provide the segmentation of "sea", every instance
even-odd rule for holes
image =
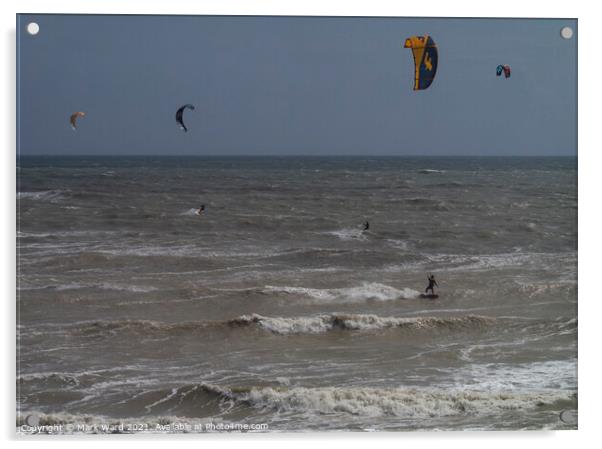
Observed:
[[[16,428],[23,433],[141,433],[490,430],[577,429],[577,157],[298,157],[20,156],[17,160],[17,399]],[[430,273],[437,279],[437,299],[422,298]]]

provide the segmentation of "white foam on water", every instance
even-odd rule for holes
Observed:
[[[265,317],[255,314],[248,316],[243,316],[238,319],[243,321],[254,322],[258,323],[261,328],[273,333],[285,335],[290,334],[304,334],[323,333],[333,329],[333,327],[328,315],[312,317],[276,318]]]
[[[245,251],[243,249],[221,250],[216,250],[201,246],[192,245],[152,246],[143,246],[114,249],[102,249],[95,251],[101,254],[107,254],[113,256],[155,257],[190,257],[213,258],[261,258],[279,255],[281,253],[265,247],[252,247]]]
[[[17,192],[17,200],[29,199],[34,200],[43,200],[45,201],[58,200],[63,198],[63,192],[59,190],[45,190],[47,191],[23,192]]]
[[[444,254],[428,255],[428,260],[423,264],[442,264],[445,266],[436,269],[439,271],[481,271],[493,269],[508,268],[535,268],[551,266],[558,263],[570,263],[576,260],[576,253],[572,252],[568,253],[515,253],[509,253],[470,255]]]
[[[561,392],[531,392],[525,393],[511,392],[456,390],[425,388],[373,388],[333,387],[311,388],[296,387],[292,388],[280,387],[252,388],[226,388],[214,386],[205,386],[205,388],[230,399],[245,402],[253,407],[271,409],[280,412],[298,412],[314,415],[339,414],[374,417],[429,418],[449,416],[484,415],[495,414],[510,410],[529,410],[561,400],[570,400],[573,393]]]
[[[414,330],[427,329],[450,329],[477,328],[493,324],[497,319],[485,316],[471,315],[439,318],[435,317],[384,317],[368,314],[355,314],[334,313],[311,316],[277,317],[268,317],[255,314],[242,316],[228,320],[216,321],[190,321],[173,323],[150,320],[132,320],[134,319],[83,321],[73,323],[70,327],[71,331],[87,333],[112,335],[116,332],[131,331],[143,334],[172,333],[189,333],[210,330],[216,327],[227,327],[234,328],[257,327],[265,331],[281,335],[319,334],[337,330],[352,331],[376,331],[394,328],[401,328]],[[28,330],[26,335],[48,335],[54,333],[64,333],[65,328],[55,325],[47,325],[38,331]]]
[[[265,286],[262,292],[270,294],[274,293],[279,294],[297,295],[306,297],[314,300],[325,301],[358,302],[369,300],[377,300],[382,301],[417,298],[420,294],[418,291],[407,288],[398,289],[381,283],[364,283],[359,286],[329,289],[320,289],[303,287],[285,286]]]
[[[530,298],[541,296],[549,297],[551,295],[561,291],[568,294],[574,293],[576,300],[577,279],[569,279],[565,280],[561,279],[556,279],[553,281],[530,281],[528,282],[514,281],[518,286],[520,292]]]
[[[178,394],[178,390],[177,388],[173,388],[170,394],[158,400],[153,403],[146,406],[145,407],[146,411],[150,414],[151,409],[155,406],[170,400]]]
[[[104,282],[105,283],[91,283],[89,284],[85,283],[73,282],[71,283],[53,285],[31,286],[20,287],[20,290],[25,290],[54,289],[60,291],[83,289],[99,289],[106,290],[123,291],[135,293],[146,293],[159,290],[155,287],[149,286],[142,286],[127,284],[120,284]]]
[[[461,386],[481,391],[547,391],[565,391],[577,389],[577,359],[570,359],[566,360],[555,360],[520,364],[498,363],[473,364],[463,368],[449,370],[449,376],[451,387],[457,387]]]
[[[94,287],[109,290],[126,291],[136,293],[146,293],[159,290],[157,288],[150,286],[126,285],[120,284],[104,283],[94,285]]]
[[[24,373],[17,376],[17,382],[21,382],[40,381],[44,382],[51,381],[59,381],[71,385],[79,385],[81,379],[87,376],[97,377],[98,376],[107,375],[110,373],[120,373],[130,371],[137,371],[143,369],[143,367],[139,365],[125,365],[112,368],[94,369],[85,370],[78,372],[44,372]]]
[[[333,235],[340,239],[345,241],[352,240],[366,240],[367,236],[365,234],[362,229],[356,228],[344,228],[342,229],[328,232],[325,234]]]
[[[315,334],[327,332],[338,329],[345,330],[371,331],[402,327],[416,329],[462,327],[479,326],[493,323],[494,319],[490,318],[470,315],[466,316],[441,318],[431,317],[381,317],[369,314],[326,314],[304,317],[267,317],[254,314],[242,316],[233,321],[240,323],[255,323],[265,330],[277,334],[285,335],[296,334]]]
[[[198,208],[191,208],[186,211],[179,214],[185,216],[199,216],[197,212],[198,210]]]
[[[542,267],[550,267],[559,264],[572,264],[576,259],[576,253],[528,253],[515,252],[511,253],[489,254],[422,254],[423,260],[385,266],[383,270],[387,272],[402,272],[410,270],[423,270],[427,269],[440,272],[459,272],[468,271],[477,272],[504,269],[538,269]]]
[[[80,231],[71,230],[67,231],[59,231],[42,233],[38,233],[21,231],[17,231],[17,238],[36,238],[59,237],[97,237],[104,238],[108,236],[112,236],[122,234],[122,231],[96,230],[90,230]],[[31,245],[31,246],[38,247],[38,246]],[[44,247],[49,247],[47,246],[41,246]]]

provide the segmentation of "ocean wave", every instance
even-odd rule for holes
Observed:
[[[407,288],[399,289],[383,284],[377,283],[365,283],[356,287],[349,287],[329,289],[320,289],[303,287],[285,286],[266,286],[260,292],[267,294],[274,294],[297,295],[307,297],[314,300],[323,301],[358,302],[360,301],[373,300],[382,301],[404,299],[413,299],[418,297],[420,293],[415,290]]]
[[[253,410],[277,412],[283,416],[299,416],[311,420],[319,417],[323,421],[327,415],[329,420],[352,417],[362,419],[375,418],[429,419],[443,417],[491,416],[509,412],[520,413],[552,408],[573,408],[576,404],[575,392],[562,391],[523,392],[511,391],[481,391],[426,388],[413,388],[395,387],[387,388],[365,387],[314,387],[224,386],[200,383],[162,390],[149,390],[125,401],[139,413],[146,415],[141,422],[156,423],[187,417],[185,421],[192,422],[201,418],[214,416],[227,417],[228,411],[235,410],[239,417],[246,410],[246,415],[253,415]],[[76,422],[83,423],[110,422],[111,418],[87,415],[83,416],[58,413],[52,414],[29,412],[22,413],[17,419],[17,426],[27,424],[26,418],[34,413],[40,425],[67,424]],[[129,422],[128,418],[117,421]]]
[[[28,199],[33,200],[42,200],[46,201],[59,200],[64,198],[64,191],[58,190],[45,190],[43,191],[21,192],[17,192],[17,199],[20,200]]]
[[[313,415],[325,415],[336,414],[371,417],[427,418],[474,415],[488,415],[508,411],[535,409],[555,404],[560,401],[574,401],[574,393],[561,391],[524,392],[510,391],[479,391],[424,388],[325,387],[312,388],[298,387],[271,387],[249,386],[227,387],[202,383],[164,391],[164,397],[145,407],[150,413],[159,403],[170,412],[177,412],[179,406],[188,398],[194,398],[195,393],[202,402],[208,401],[207,396],[223,401],[232,402],[237,405],[270,410],[282,413],[299,413]]]
[[[98,381],[111,378],[114,374],[134,372],[140,369],[137,365],[128,365],[114,368],[85,370],[80,372],[47,372],[27,373],[18,375],[16,379],[17,385],[22,387],[27,386],[33,386],[37,389],[41,388],[48,389],[83,387],[87,388]]]
[[[446,172],[442,170],[432,169],[422,169],[418,171],[418,173],[423,174],[442,174]]]
[[[23,385],[33,383],[39,386],[41,385],[47,388],[66,388],[79,385],[79,381],[77,376],[66,373],[35,373],[31,374],[25,374],[17,377],[17,384]]]
[[[469,315],[469,316],[443,318],[429,317],[381,317],[369,314],[328,314],[306,317],[268,317],[255,314],[240,317],[234,321],[243,324],[256,324],[263,329],[276,334],[286,335],[291,334],[309,334],[322,333],[335,330],[347,330],[372,331],[393,328],[424,329],[443,328],[478,327],[494,322],[493,318]]]
[[[473,414],[486,414],[504,411],[539,407],[562,400],[570,400],[572,395],[565,393],[510,393],[428,390],[396,388],[387,389],[375,388],[299,388],[285,389],[265,388],[251,389],[247,392],[241,390],[229,393],[233,399],[247,401],[254,407],[270,408],[280,411],[310,411],[322,414],[337,413],[365,416],[385,416],[430,418],[434,417]]]
[[[455,271],[459,270],[476,271],[504,268],[524,268],[533,267],[538,269],[543,266],[551,267],[558,263],[572,263],[576,260],[576,256],[575,252],[557,253],[517,253],[484,254],[476,255],[448,254],[427,255],[427,264],[441,264],[441,267],[435,268],[440,271]]]
[[[304,334],[318,334],[336,330],[355,331],[375,331],[396,328],[400,328],[416,330],[425,329],[446,329],[477,328],[495,323],[495,318],[473,315],[440,318],[436,317],[380,317],[376,315],[364,314],[347,314],[334,313],[311,316],[281,317],[268,317],[256,314],[240,316],[232,319],[219,321],[194,321],[174,323],[169,323],[150,320],[137,320],[87,321],[74,324],[70,330],[87,335],[107,335],[127,331],[150,335],[162,333],[173,334],[197,332],[207,329],[224,328],[255,328],[279,335]]]

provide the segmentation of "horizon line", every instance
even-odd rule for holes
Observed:
[[[38,154],[17,154],[16,157],[225,157],[223,158],[232,157],[384,157],[481,157],[523,157],[527,158],[532,157],[573,157],[577,158],[578,154],[544,154],[538,155],[504,154],[477,155],[473,154],[435,154],[431,155],[417,154],[396,155],[392,154],[374,154],[370,155],[348,154],[224,154],[127,154],[53,154],[42,153]]]

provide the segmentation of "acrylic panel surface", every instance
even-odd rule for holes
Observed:
[[[577,425],[577,269],[576,20],[275,17],[18,15],[17,21],[17,209],[17,430],[24,432],[46,431],[75,432],[350,431],[575,429]],[[424,295],[429,284],[438,297]],[[30,35],[32,21],[40,28]]]

